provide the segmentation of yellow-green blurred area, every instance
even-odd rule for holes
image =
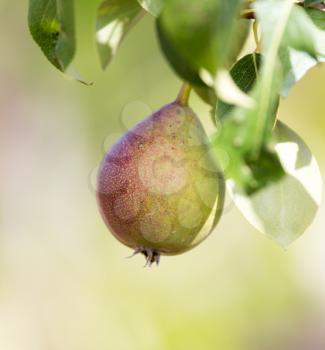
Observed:
[[[148,16],[132,30],[106,72],[100,71],[94,43],[94,16],[98,1],[76,1],[78,44],[78,52],[75,67],[85,80],[94,81],[92,88],[65,79],[44,57],[29,35],[26,22],[27,2],[0,1],[0,292],[0,350],[144,350],[325,350],[325,204],[321,207],[315,220],[305,234],[286,251],[253,229],[228,199],[224,217],[215,231],[203,244],[186,254],[174,257],[163,257],[159,268],[143,268],[144,258],[124,259],[133,252],[116,241],[108,231],[98,213],[94,191],[96,168],[106,148],[132,124],[150,112],[173,100],[181,83],[173,73],[159,51],[152,19]],[[281,105],[279,117],[300,134],[309,145],[318,160],[323,174],[325,170],[325,66],[315,68],[295,88]],[[208,108],[194,96],[191,105],[209,125]]]

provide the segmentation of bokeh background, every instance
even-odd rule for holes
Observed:
[[[180,83],[160,54],[154,30],[153,20],[148,16],[137,25],[124,42],[116,58],[105,73],[101,73],[93,39],[94,15],[98,1],[76,1],[77,18],[78,52],[75,66],[86,80],[96,82],[91,88],[66,79],[48,63],[29,35],[26,22],[27,2],[0,1],[0,315],[0,350],[190,350],[194,349],[213,350],[325,350],[325,203],[321,207],[315,220],[305,234],[286,251],[261,235],[248,224],[237,209],[228,200],[226,213],[214,233],[199,247],[181,256],[164,258],[159,268],[143,269],[143,257],[123,258],[131,253],[109,234],[98,213],[93,189],[96,168],[105,150],[125,130],[146,115],[174,98]],[[295,88],[281,105],[279,117],[291,126],[306,140],[319,162],[323,175],[325,171],[325,65],[314,69]],[[194,96],[191,103],[210,127],[207,108]]]

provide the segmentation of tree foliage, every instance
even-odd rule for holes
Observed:
[[[321,178],[317,163],[306,144],[295,132],[278,120],[277,111],[282,99],[288,96],[293,87],[311,68],[325,61],[325,1],[311,0],[300,1],[286,0],[105,0],[99,5],[96,17],[96,31],[94,35],[102,67],[106,68],[116,53],[124,37],[145,14],[154,16],[155,28],[162,53],[180,79],[190,83],[201,98],[211,106],[213,117],[218,129],[211,139],[211,147],[216,154],[227,154],[230,161],[222,163],[223,171],[236,204],[249,221],[258,229],[284,246],[300,236],[312,221],[320,202]],[[64,73],[75,56],[75,21],[73,0],[30,0],[28,19],[31,34],[45,55],[54,66]],[[242,58],[240,53],[250,33],[254,34],[257,49]]]

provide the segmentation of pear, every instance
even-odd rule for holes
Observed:
[[[135,126],[113,145],[103,159],[98,173],[97,198],[101,214],[110,231],[118,240],[138,253],[145,255],[148,265],[159,262],[160,255],[174,255],[182,253],[196,246],[209,235],[218,222],[222,212],[225,188],[224,180],[217,163],[210,149],[207,136],[199,119],[187,103],[186,93],[182,89],[176,101],[165,106]]]

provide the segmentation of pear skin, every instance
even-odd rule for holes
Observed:
[[[221,215],[223,206],[225,187],[223,178],[216,161],[210,151],[208,139],[200,121],[191,108],[176,101],[165,106],[131,129],[108,151],[103,160],[98,173],[97,198],[101,214],[106,224],[114,236],[125,245],[146,256],[148,264],[159,261],[160,255],[174,255],[182,253],[196,246],[208,236],[217,223]]]

